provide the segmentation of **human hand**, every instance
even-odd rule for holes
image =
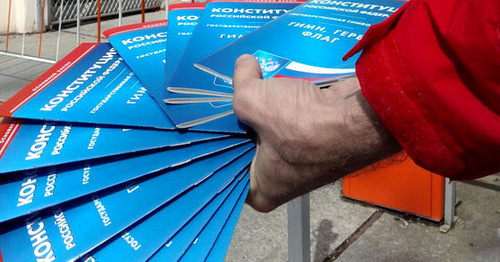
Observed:
[[[233,81],[234,90],[233,109],[238,118],[257,132],[257,149],[251,168],[251,185],[247,203],[258,211],[267,212],[300,195],[309,192],[390,155],[401,149],[380,123],[362,95],[357,78],[343,80],[327,88],[321,89],[307,81],[290,79],[270,79],[262,80],[262,74],[259,64],[253,56],[243,55],[237,60]]]

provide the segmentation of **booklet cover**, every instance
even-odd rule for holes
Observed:
[[[209,179],[214,173],[233,161],[237,157],[252,149],[253,145],[244,145],[209,158],[200,160],[192,164],[175,169],[144,180],[140,179],[109,192],[98,192],[89,197],[81,199],[79,203],[68,206],[54,206],[49,210],[39,213],[33,213],[23,221],[18,221],[2,227],[0,231],[0,250],[2,257],[5,261],[19,261],[46,260],[51,261],[57,258],[61,260],[72,260],[80,258],[106,241],[163,205],[171,201],[177,196],[204,180]]]
[[[264,78],[277,77],[284,77],[306,79],[321,86],[327,84],[336,79],[355,74],[355,63],[358,55],[343,62],[342,57],[360,40],[371,25],[381,22],[395,12],[405,2],[388,0],[360,0],[353,2],[326,0],[310,0],[297,8],[263,27],[236,41],[196,63],[195,67],[230,81],[234,72],[234,62],[242,54],[253,54],[260,63]]]
[[[210,251],[214,245],[223,228],[229,221],[228,219],[235,213],[235,216],[239,217],[242,207],[247,195],[249,187],[249,182],[247,181],[245,188],[239,195],[235,195],[230,198],[228,202],[221,206],[199,234],[189,247],[179,261],[193,261],[200,257],[207,257]]]
[[[169,34],[166,53],[168,62],[165,71],[166,84],[169,82],[192,34],[197,25],[206,3],[183,3],[170,5],[168,14],[170,22],[167,27]],[[178,88],[170,88],[165,94],[165,103],[178,104],[183,102],[190,103],[216,101],[224,99],[232,98],[232,94],[222,93],[207,91],[205,93],[198,90],[194,91],[190,89]],[[192,98],[193,100],[187,100],[187,98]]]
[[[167,26],[167,30],[169,33],[169,40],[167,43],[166,59],[168,61],[165,68],[165,83],[168,83],[172,76],[181,56],[182,55],[189,40],[194,30],[198,23],[198,21],[205,6],[205,3],[183,3],[179,4],[173,4],[169,6],[168,19],[170,22]],[[165,91],[166,86],[164,86]]]
[[[135,24],[109,29],[103,33],[144,85],[151,95],[165,111],[163,99],[166,95],[165,80],[170,78],[178,62],[203,10],[205,3],[182,3],[170,5],[168,15],[171,22],[169,26],[166,20]],[[161,79],[162,73],[165,73],[165,77]],[[167,29],[169,33],[167,42]]]
[[[174,52],[183,50],[189,36],[190,31],[196,26],[194,22],[185,22],[186,20],[191,21],[196,21],[199,14],[203,9],[204,4],[195,3],[197,4],[184,4],[174,5],[173,14],[169,14],[172,21],[180,21],[177,23],[172,22],[170,26],[177,30],[169,34],[169,41],[166,41],[166,21],[132,25],[111,29],[104,33],[108,36],[111,44],[116,48],[118,52],[137,75],[153,97],[165,112],[175,111],[181,108],[174,108],[164,103],[163,99],[166,95],[166,91],[163,79],[158,80],[158,75],[162,75],[165,71],[165,41],[167,45],[166,51],[168,60],[167,64],[172,66],[177,64],[180,54],[174,55]],[[221,122],[215,123],[203,124],[203,122],[198,121],[196,125],[185,126],[181,125],[175,127],[182,128],[192,127],[191,130],[198,131],[216,132],[237,133],[244,133],[245,131],[241,124],[221,125]],[[209,102],[218,105],[215,109],[220,109],[220,104],[230,108],[231,105],[229,96],[225,98],[200,98],[199,96],[194,100],[188,100],[191,96],[182,95],[172,97],[174,104]],[[168,52],[168,45],[171,41],[175,46],[172,52]],[[184,110],[180,113],[187,116],[195,112],[189,112]],[[222,112],[216,111],[219,115]],[[162,39],[158,39],[160,35]]]
[[[98,126],[57,122],[44,122],[6,118],[0,124],[0,174],[4,173],[91,159],[157,148],[179,146],[224,137],[225,135],[210,133],[182,132],[162,130],[134,129],[111,128]]]
[[[138,153],[104,158],[64,165],[16,173],[9,178],[0,182],[0,211],[0,222],[6,221],[75,199],[152,173],[190,163],[198,159],[211,156],[217,153],[248,143],[249,139],[241,138],[226,138],[224,139],[175,148],[160,149]]]
[[[234,203],[238,197],[245,199],[246,197],[245,187],[249,182],[249,174],[247,170],[245,175],[240,177],[238,180],[233,181],[231,185],[225,189],[220,193],[194,217],[150,258],[149,261],[178,261],[183,255],[209,221],[213,219],[220,210],[224,210],[223,206],[234,206]],[[231,239],[232,232],[220,233],[225,236],[220,238],[227,238]],[[216,261],[222,261],[227,250],[227,247],[226,250],[222,251],[224,255]],[[236,212],[234,213],[240,215]]]
[[[183,54],[168,84],[168,90],[186,94],[187,89],[194,97],[196,93],[203,94],[210,92],[225,93],[229,94],[233,93],[231,84],[224,80],[196,69],[193,64],[207,55],[285,13],[297,6],[298,2],[274,2],[252,1],[214,1],[207,4]],[[232,114],[232,102],[210,102],[208,103],[192,103],[180,105],[176,104],[168,107],[167,113],[178,128],[188,128],[212,121]],[[199,48],[200,43],[204,44],[204,48]],[[232,120],[224,118],[225,122]],[[168,99],[173,98],[170,93]],[[219,130],[225,131],[220,127]]]
[[[59,121],[141,127],[152,127],[166,129],[175,129],[174,125],[149,95],[135,75],[123,61],[116,50],[109,43],[95,44],[86,43],[81,45],[9,100],[0,106],[0,115],[10,117]]]
[[[118,238],[113,239],[102,245],[103,246],[90,255],[97,261],[109,261],[115,259],[131,261],[144,261],[149,257],[194,216],[221,191],[222,191],[244,171],[252,161],[254,150],[247,152],[199,184],[153,214],[127,230]],[[134,249],[129,242],[131,237],[138,243]]]
[[[245,202],[250,188],[250,182],[248,181],[244,190],[226,222],[220,232],[208,255],[205,259],[205,261],[215,262],[222,261],[225,257],[229,248],[230,244],[232,238]]]
[[[284,14],[299,4],[295,2],[271,2],[253,1],[214,1],[207,4],[190,39],[183,53],[171,79],[167,84],[169,89],[176,88],[181,88],[194,90],[213,91],[223,93],[233,93],[232,86],[228,83],[209,74],[200,71],[193,67],[193,64],[211,53],[256,29],[268,22]],[[203,42],[203,48],[198,47]]]
[[[163,20],[124,26],[110,29],[103,33],[108,39],[111,44],[117,51],[147,90],[151,96],[161,108],[164,105],[163,100],[166,91],[165,88],[164,75],[166,62],[167,38],[167,20]]]

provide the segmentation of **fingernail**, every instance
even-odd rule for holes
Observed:
[[[248,59],[253,57],[252,56],[248,54],[243,54],[245,55],[241,55],[236,61],[235,64],[235,68],[238,68],[238,66],[241,66],[239,65]]]

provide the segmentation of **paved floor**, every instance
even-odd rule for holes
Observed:
[[[311,194],[311,261],[500,261],[500,175],[494,175],[473,182],[474,184],[457,183],[457,196],[462,202],[456,209],[459,220],[454,228],[447,234],[440,233],[438,224],[424,221],[342,198],[340,182],[325,187]],[[228,261],[287,261],[287,227],[286,206],[267,214],[260,214],[248,207],[244,208],[226,259]],[[8,98],[48,68],[51,64],[0,55],[0,103]],[[65,29],[62,33],[59,57],[63,56],[76,46],[76,29]],[[44,45],[42,49],[42,56],[49,59],[55,59],[57,33],[44,33]],[[36,56],[38,51],[38,35],[31,35],[26,38],[26,54]],[[95,24],[88,24],[81,28],[82,42],[96,40]],[[18,35],[9,39],[12,51],[20,52],[22,38]],[[164,19],[165,12],[147,13],[146,20]],[[103,30],[117,26],[116,19],[103,22]],[[125,17],[123,23],[128,24],[140,21],[140,16]],[[6,37],[0,36],[0,44],[4,43]]]
[[[0,103],[5,101],[19,91],[23,87],[27,84],[32,81],[52,65],[48,63],[40,62],[13,57],[4,55],[0,55]]]
[[[447,234],[440,233],[438,224],[384,209],[369,206],[342,198],[340,182],[325,187],[311,194],[311,261],[465,261],[500,261],[500,175],[495,175],[487,178],[496,181],[494,185],[496,189],[488,189],[478,186],[457,182],[457,197],[461,202],[457,208],[458,223]],[[245,206],[226,260],[231,261],[287,261],[287,230],[286,210],[284,206],[268,214],[260,214]],[[370,224],[363,233],[357,235],[346,249],[339,252],[339,246],[361,227]]]

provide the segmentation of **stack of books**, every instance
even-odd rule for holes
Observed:
[[[287,77],[307,79],[323,88],[337,80],[354,74],[355,57],[343,62],[341,58],[359,40],[370,25],[381,21],[397,10],[402,2],[378,0],[351,2],[322,0],[298,1],[267,1],[217,0],[204,4],[197,3],[171,5],[167,20],[118,27],[104,32],[110,43],[82,44],[0,107],[0,115],[4,117],[0,127],[0,261],[64,261],[68,260],[101,261],[125,260],[130,261],[220,261],[224,258],[249,189],[249,167],[255,152],[255,144],[247,132],[247,127],[238,121],[232,110],[232,77],[234,62],[238,56],[246,53],[253,54],[261,65],[264,77]]]

